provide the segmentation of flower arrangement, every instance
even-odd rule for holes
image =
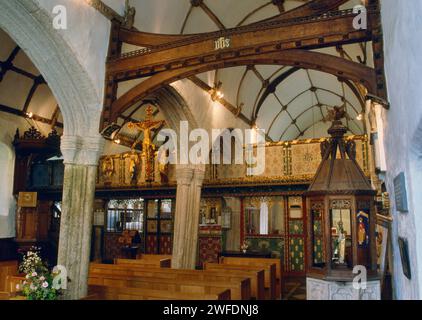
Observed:
[[[47,265],[43,262],[40,256],[40,248],[36,247],[31,247],[31,249],[24,254],[22,263],[19,266],[19,272],[27,274],[31,274],[34,272],[43,273],[47,271],[48,271]]]
[[[29,300],[56,300],[61,293],[60,286],[54,286],[54,279],[58,274],[49,271],[47,264],[42,261],[39,253],[40,249],[36,247],[32,247],[23,257],[23,261],[19,266],[19,271],[26,274],[25,279],[22,284],[17,286],[17,289]]]

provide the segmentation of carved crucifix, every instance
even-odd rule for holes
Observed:
[[[146,116],[145,120],[140,122],[134,123],[132,122],[128,123],[128,129],[135,129],[143,132],[142,151],[145,161],[145,173],[146,181],[153,181],[153,174],[154,156],[155,146],[152,142],[151,135],[151,130],[157,129],[164,125],[166,121],[160,120],[153,120],[153,108],[149,105],[146,110]],[[140,141],[141,137],[139,134],[139,136],[132,145],[132,149],[134,149]]]

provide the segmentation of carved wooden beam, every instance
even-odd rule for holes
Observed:
[[[316,15],[325,13],[329,11],[336,10],[343,4],[344,4],[350,0],[313,0],[303,5],[291,10],[282,13],[274,17],[270,18],[264,21],[274,21],[287,19],[308,16]]]
[[[230,57],[216,61],[212,61],[200,64],[162,72],[153,76],[134,87],[118,99],[112,104],[110,113],[104,113],[104,117],[111,122],[116,120],[119,115],[132,105],[148,96],[163,85],[201,73],[217,69],[245,65],[261,64],[280,65],[286,65],[325,72],[359,83],[366,87],[369,93],[377,94],[376,77],[374,69],[365,66],[361,64],[330,55],[321,53],[303,50],[292,50],[294,49],[276,52],[240,57]]]
[[[148,76],[161,72],[192,66],[222,61],[239,57],[245,57],[260,54],[265,54],[290,49],[311,49],[357,42],[370,41],[372,37],[371,24],[368,24],[368,30],[356,30],[353,26],[353,20],[356,15],[352,10],[344,10],[317,17],[310,17],[285,21],[276,21],[254,26],[241,27],[228,30],[203,34],[197,36],[144,50],[136,51],[121,55],[119,58],[111,59],[107,64],[107,78],[121,81]],[[224,42],[221,49],[215,47],[217,39]],[[372,15],[368,9],[368,17],[371,22]]]
[[[119,39],[123,42],[142,47],[146,47],[157,46],[191,38],[200,35],[198,34],[179,35],[175,34],[159,34],[143,32],[121,28]],[[250,25],[258,25],[264,22],[285,20],[308,16],[312,16],[325,13],[331,10],[336,10],[341,5],[350,0],[313,0],[299,7],[280,14],[274,17],[257,22]],[[224,26],[219,28],[224,29]],[[275,5],[279,6],[277,3]]]
[[[144,32],[140,32],[132,29],[130,30],[121,27],[119,34],[119,40],[122,42],[142,47],[149,47],[162,45],[168,43],[174,42],[190,38],[192,37],[192,35],[160,34]]]

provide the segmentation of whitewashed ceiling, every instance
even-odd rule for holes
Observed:
[[[46,135],[54,128],[61,132],[63,120],[55,98],[40,73],[27,56],[17,45],[4,31],[0,29],[0,116],[3,114],[14,114],[18,116],[33,115],[33,118],[27,117],[28,123],[28,127],[33,125]]]

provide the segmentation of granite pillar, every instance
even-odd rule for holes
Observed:
[[[58,256],[58,265],[62,265],[66,268],[69,281],[64,296],[65,299],[80,299],[87,295],[88,281],[88,271],[89,267],[95,190],[96,177],[98,160],[103,148],[104,142],[102,137],[87,137],[83,138],[74,136],[63,136],[61,147],[64,159],[65,167],[63,188],[62,209]]]
[[[204,166],[197,166],[179,165],[176,169],[177,188],[175,217],[173,241],[173,248],[172,267],[179,269],[194,269],[196,264],[197,252],[199,217],[201,190],[205,172]]]

